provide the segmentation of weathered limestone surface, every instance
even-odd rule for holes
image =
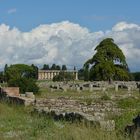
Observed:
[[[33,92],[25,92],[25,97],[33,99],[35,99],[35,94],[34,96]]]
[[[109,120],[107,121],[100,121],[100,125],[102,130],[111,131],[113,131],[115,128],[115,121],[113,120]]]
[[[115,122],[112,120],[106,120],[107,116],[111,113],[116,114],[120,114],[122,110],[116,107],[116,106],[113,102],[109,101],[107,103],[107,101],[101,104],[99,103],[94,103],[90,105],[88,105],[85,103],[80,103],[79,101],[75,100],[70,100],[63,98],[59,99],[41,99],[37,100],[33,111],[50,116],[57,120],[61,120],[76,121],[83,121],[83,120],[90,123],[96,123],[100,125],[102,129],[104,129],[108,131],[111,131],[115,129]]]
[[[34,105],[35,100],[31,98],[24,97],[20,97],[19,95],[19,97],[15,96],[8,96],[7,98],[8,102],[18,104],[27,106],[32,105]]]
[[[59,90],[64,91],[70,90],[74,90],[78,92],[84,91],[85,89],[85,91],[94,92],[98,91],[105,92],[109,89],[114,89],[115,92],[118,92],[120,88],[121,89],[127,89],[128,91],[128,93],[132,93],[134,89],[135,90],[140,90],[140,84],[139,82],[131,81],[127,82],[121,81],[116,81],[112,82],[112,84],[107,83],[109,82],[103,81],[94,81],[92,82],[85,82],[81,83],[75,82],[67,82],[69,83],[63,82],[47,82],[39,83],[39,86],[42,87],[46,87],[51,89],[51,91]]]
[[[19,87],[3,87],[2,89],[1,87],[1,92],[3,92],[10,96],[20,96],[19,91]]]

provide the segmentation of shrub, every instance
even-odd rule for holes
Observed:
[[[74,80],[74,75],[73,74],[68,72],[63,72],[63,71],[59,73],[60,74],[53,77],[53,81],[70,81]]]
[[[30,79],[23,77],[19,78],[14,78],[9,80],[8,82],[8,86],[19,87],[20,89],[20,93],[31,92],[38,93],[39,89],[40,88],[36,85],[36,81],[34,79]]]

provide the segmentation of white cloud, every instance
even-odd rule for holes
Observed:
[[[134,24],[128,24],[125,22],[121,22],[117,24],[112,28],[112,30],[117,32],[118,31],[122,31],[130,29],[140,29],[140,27],[138,25]]]
[[[10,9],[8,10],[8,14],[12,14],[17,12],[17,9],[15,8]]]
[[[10,64],[17,63],[25,63],[29,64],[33,63],[38,64],[42,64],[46,63],[50,64],[54,63],[59,64],[64,64],[71,65],[82,66],[84,62],[94,54],[94,49],[97,44],[104,38],[109,37],[113,37],[115,41],[120,47],[123,51],[126,56],[129,65],[132,71],[135,69],[140,70],[139,66],[140,64],[139,60],[140,58],[140,42],[139,38],[140,34],[140,26],[135,24],[130,24],[123,22],[117,24],[110,30],[105,32],[101,31],[97,32],[91,32],[86,28],[80,26],[80,25],[72,23],[68,21],[46,25],[41,25],[32,30],[28,32],[22,32],[16,28],[10,29],[10,27],[4,24],[0,25],[0,67],[3,67],[6,63]]]
[[[140,70],[140,66],[139,68],[140,62],[140,38],[139,40],[140,34],[140,26],[135,24],[130,24],[125,22],[121,22],[117,24],[113,27],[111,32],[105,35],[110,36],[111,36],[119,46],[121,48],[125,55],[128,63],[131,70]]]

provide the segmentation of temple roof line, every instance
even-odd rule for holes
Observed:
[[[39,72],[79,72],[76,70],[39,70]]]

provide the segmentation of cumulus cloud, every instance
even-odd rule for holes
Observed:
[[[130,70],[140,70],[140,66],[139,68],[140,62],[140,38],[139,40],[140,34],[140,27],[139,25],[123,22],[119,22],[121,23],[116,24],[109,33],[105,34],[105,36],[109,36],[113,38],[114,38],[115,41],[122,50],[123,51],[125,55],[130,68]]]
[[[103,32],[103,31],[94,32],[90,32],[87,28],[82,27],[78,24],[72,23],[68,21],[62,21],[64,22],[42,25],[41,25],[28,32],[22,32],[16,28],[11,29],[8,25],[2,24],[0,26],[0,67],[3,67],[6,63],[10,64],[19,63],[25,63],[29,64],[33,63],[38,65],[47,64],[57,63],[55,64],[64,64],[74,66],[82,66],[84,62],[94,54],[94,50],[97,44],[104,38],[109,37],[113,37],[115,41],[120,47],[123,51],[126,56],[128,63],[130,66],[131,70],[135,70],[139,69],[140,49],[140,43],[139,39],[140,33],[140,26],[135,24],[130,24],[125,22],[121,22],[117,24],[111,29],[108,31]]]

